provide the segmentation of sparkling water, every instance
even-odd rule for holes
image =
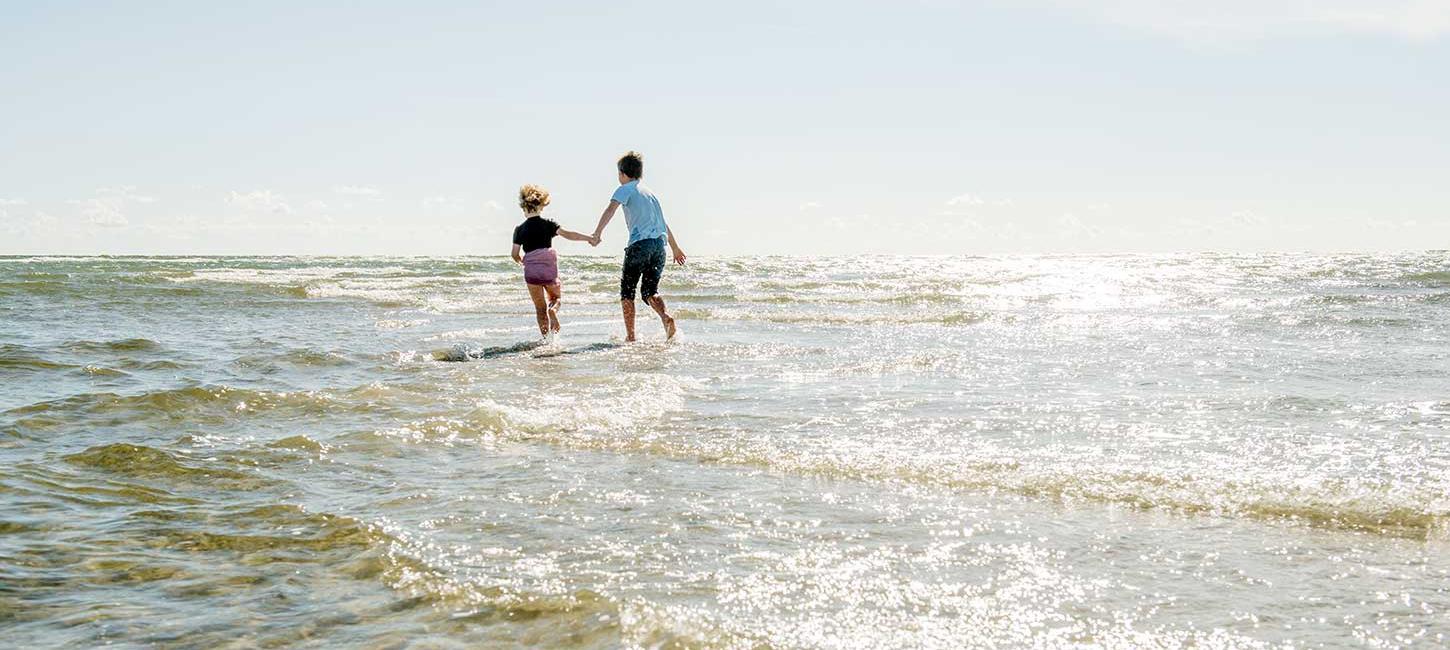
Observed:
[[[640,343],[622,343],[617,260],[564,253],[562,335],[542,346],[518,266],[501,258],[0,258],[0,637],[17,646],[368,646],[722,647],[726,648],[1444,646],[1450,621],[1450,254],[760,258],[703,258],[667,271],[661,288],[682,334],[665,343],[659,321],[640,308]]]

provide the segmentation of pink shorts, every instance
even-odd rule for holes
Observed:
[[[534,249],[523,256],[524,278],[527,284],[534,285],[551,285],[557,283],[558,279],[557,260],[557,255],[552,248]]]

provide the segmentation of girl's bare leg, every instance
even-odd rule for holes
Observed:
[[[541,337],[548,335],[551,315],[548,307],[546,303],[546,287],[529,284],[527,287],[535,307],[537,321]]]
[[[545,287],[548,298],[548,305],[547,309],[548,313],[550,331],[557,332],[561,330],[561,324],[558,317],[558,312],[562,303],[562,292],[561,283],[557,282]]]

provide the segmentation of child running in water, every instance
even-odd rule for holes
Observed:
[[[536,185],[529,184],[520,187],[519,204],[526,218],[513,232],[512,258],[523,265],[525,282],[536,310],[536,317],[541,336],[546,337],[561,330],[558,313],[561,302],[561,287],[558,277],[557,256],[551,245],[552,239],[557,235],[573,241],[586,241],[597,246],[597,238],[564,229],[557,222],[541,217],[541,210],[551,202],[548,191]]]
[[[589,241],[596,247],[604,230],[619,208],[623,208],[629,232],[629,239],[624,258],[621,281],[621,304],[627,342],[635,342],[635,307],[636,285],[642,298],[660,317],[667,339],[672,339],[677,332],[675,319],[669,314],[664,299],[658,295],[658,285],[666,263],[665,246],[670,246],[672,259],[679,265],[685,264],[686,258],[666,222],[658,199],[649,188],[642,183],[643,167],[642,155],[631,150],[617,160],[618,184]]]

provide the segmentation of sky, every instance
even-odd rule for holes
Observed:
[[[646,183],[657,193],[681,246],[690,254],[995,254],[1056,252],[1367,251],[1450,247],[1450,0],[1018,0],[886,2],[408,2],[86,3],[0,1],[0,254],[271,254],[506,255],[521,183],[538,183],[554,193],[547,215],[576,230],[590,230],[617,183],[613,162],[626,149],[644,152]],[[626,229],[616,223],[599,250],[564,241],[565,253],[619,253]]]

